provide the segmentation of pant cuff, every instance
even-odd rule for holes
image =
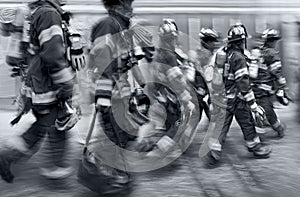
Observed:
[[[257,136],[255,137],[251,140],[246,140],[247,147],[251,149],[252,148],[254,148],[257,144],[261,143],[260,138]]]

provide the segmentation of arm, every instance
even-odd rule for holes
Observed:
[[[278,51],[277,51],[274,49],[267,49],[264,54],[264,58],[265,62],[268,67],[271,74],[275,79],[275,84],[276,82],[278,91],[277,89],[276,95],[279,102],[284,105],[288,105],[290,100],[291,102],[292,100],[287,91],[288,90],[287,85],[286,79],[283,74],[282,70],[282,66]]]
[[[242,55],[237,54],[233,54],[231,59],[230,60],[230,65],[235,65],[233,66],[234,70],[234,77],[236,85],[239,91],[245,99],[253,111],[257,106],[255,99],[255,97],[250,85],[250,82],[248,69],[247,65],[246,60]]]
[[[270,50],[266,50],[264,60],[265,58],[265,62],[269,69],[272,76],[274,76],[275,79],[278,86],[278,89],[282,90],[286,88],[287,88],[286,79],[283,74],[282,70],[282,66],[279,54],[275,49],[268,49]]]
[[[177,60],[175,54],[174,55],[171,53],[166,53],[165,55],[166,61],[167,59],[166,65],[161,65],[164,66],[169,66],[169,67],[166,72],[166,75],[169,82],[173,91],[177,93],[178,94],[181,101],[185,104],[189,104],[192,99],[192,97],[189,91],[188,85],[183,74],[181,70],[177,65]]]
[[[113,82],[112,73],[110,65],[113,61],[113,52],[114,44],[112,38],[112,30],[110,24],[104,20],[96,24],[92,29],[91,34],[91,38],[92,46],[89,55],[88,64],[88,68],[92,70],[95,75],[94,81],[96,86],[95,89],[95,101],[98,102],[98,107],[103,106],[110,106],[112,102],[110,102],[112,94]]]
[[[39,19],[36,25],[36,29],[39,41],[40,47],[40,52],[39,54],[41,59],[45,64],[48,68],[49,72],[53,82],[60,90],[59,96],[62,98],[67,98],[72,96],[73,88],[73,80],[75,75],[71,67],[68,66],[65,55],[65,49],[63,41],[64,38],[63,33],[61,26],[61,17],[57,12],[53,11],[49,11],[42,14]]]
[[[89,64],[94,64],[87,66],[91,68],[96,68],[99,76],[96,80],[96,100],[99,106],[111,106],[111,99],[113,87],[115,82],[121,96],[127,104],[130,94],[130,87],[127,78],[127,72],[119,76],[113,76],[118,72],[123,70],[118,70],[117,66],[122,66],[126,60],[122,60],[118,56],[118,49],[117,45],[120,38],[119,29],[111,24],[115,24],[110,18],[106,18],[98,23],[92,30],[91,39],[93,46],[90,52]]]
[[[266,119],[264,110],[261,106],[257,105],[254,94],[251,88],[249,78],[249,73],[247,65],[246,60],[243,56],[236,54],[234,54],[235,57],[230,59],[230,65],[235,65],[234,68],[234,72],[235,82],[237,87],[239,91],[245,99],[251,109],[251,111],[255,113],[255,117],[261,121],[263,121]]]

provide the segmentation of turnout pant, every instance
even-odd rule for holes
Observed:
[[[33,113],[36,118],[36,120],[27,131],[23,133],[21,137],[23,138],[26,144],[28,149],[34,152],[36,151],[41,141],[47,133],[48,137],[47,152],[49,155],[50,162],[57,166],[64,167],[65,163],[65,156],[67,141],[66,131],[60,131],[56,130],[55,126],[55,121],[58,115],[58,105],[53,105],[48,108],[48,113],[42,114],[37,111],[33,109]]]
[[[223,125],[220,136],[219,135],[218,140],[222,146],[225,142],[226,136],[230,128],[232,122],[234,116],[236,120],[242,131],[245,140],[250,142],[251,141],[257,136],[255,128],[254,120],[252,114],[251,110],[248,104],[244,101],[240,99],[236,99],[234,105],[227,109]]]
[[[213,103],[213,108],[211,116],[211,120],[206,137],[204,143],[204,148],[200,152],[200,156],[203,156],[211,151],[215,152],[217,154],[216,159],[219,159],[221,154],[222,148],[225,142],[227,134],[229,130],[234,116],[241,129],[248,148],[250,149],[255,147],[260,141],[255,129],[254,121],[251,110],[248,104],[244,100],[238,99],[233,100],[235,101],[228,101],[227,109],[219,106],[218,106]]]
[[[122,129],[121,130],[120,124],[124,123],[126,120],[124,116],[124,120],[122,117],[122,123],[117,121],[111,107],[104,107],[102,106],[99,110],[100,113],[98,113],[100,122],[106,136],[114,143],[119,146],[123,148],[127,146],[126,145],[129,139],[129,134]],[[120,110],[120,114],[122,111],[123,110]]]

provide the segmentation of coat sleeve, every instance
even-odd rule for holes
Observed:
[[[93,27],[91,33],[91,38],[92,46],[89,55],[89,63],[88,67],[98,74],[95,80],[95,100],[99,106],[111,106],[111,99],[113,87],[113,83],[112,72],[110,65],[113,61],[113,52],[114,44],[112,40],[112,34],[110,25],[104,21],[101,21]]]
[[[99,105],[106,106],[111,106],[111,99],[114,85],[116,85],[122,98],[130,96],[130,88],[129,84],[127,80],[127,74],[125,73],[117,79],[113,77],[117,70],[119,66],[126,62],[118,57],[118,41],[120,38],[119,29],[115,27],[113,21],[109,18],[105,18],[95,25],[92,29],[91,37],[92,47],[89,58],[89,66],[87,67],[96,69],[99,74],[98,78],[96,80],[96,98],[95,98]]]
[[[281,61],[279,56],[279,52],[274,49],[267,49],[264,54],[264,56],[265,62],[269,69],[272,76],[274,76],[274,77],[279,89],[285,89],[287,86],[286,78],[284,76],[282,70],[282,66]]]
[[[73,86],[73,82],[75,74],[71,67],[67,63],[65,54],[64,39],[61,21],[62,21],[60,16],[57,12],[53,11],[48,11],[45,13],[41,14],[38,20],[37,19],[36,30],[40,46],[40,52],[39,54],[41,59],[45,64],[48,68],[49,73],[52,79],[53,83],[59,87],[60,91],[59,95],[64,98],[72,96]]]
[[[251,108],[255,108],[257,105],[255,99],[255,97],[250,85],[250,81],[248,68],[246,60],[242,55],[234,53],[230,59],[230,66],[234,67],[233,68],[235,84],[239,91],[248,103],[249,104]]]
[[[169,82],[175,93],[176,92],[179,96],[180,100],[184,103],[189,103],[192,99],[192,97],[189,91],[188,85],[186,80],[181,70],[177,65],[177,60],[175,54],[174,55],[171,53],[166,52],[165,55],[166,61],[167,59],[166,65],[161,65],[169,68],[166,71],[166,75]]]

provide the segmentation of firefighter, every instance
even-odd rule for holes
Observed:
[[[78,118],[72,109],[71,103],[75,73],[72,67],[68,63],[66,56],[66,51],[65,36],[63,32],[63,17],[66,17],[61,7],[63,1],[57,0],[37,0],[28,2],[32,12],[30,23],[30,47],[28,50],[32,54],[29,58],[29,66],[27,74],[25,86],[23,90],[24,95],[31,100],[32,110],[36,120],[27,131],[17,138],[15,143],[7,145],[8,149],[3,149],[0,154],[0,172],[2,179],[9,183],[13,182],[14,176],[10,170],[11,164],[23,157],[30,156],[36,149],[43,138],[48,135],[51,163],[51,167],[42,169],[42,174],[48,178],[55,179],[64,178],[72,173],[72,168],[67,165],[65,160],[65,156],[67,141],[67,130],[73,127],[78,120]]]
[[[200,74],[205,77],[207,83],[206,88],[205,95],[202,96],[205,97],[208,92],[208,89],[211,89],[211,81],[207,75],[210,75],[212,70],[213,66],[211,62],[213,62],[212,60],[214,57],[214,53],[217,47],[219,40],[219,35],[214,29],[206,28],[202,28],[200,31],[199,35],[201,42],[201,48],[198,52],[198,56],[200,64],[200,68],[199,69],[199,65],[197,70],[200,71]],[[208,98],[207,102],[204,101],[202,102],[203,108],[208,118],[210,119],[210,114],[209,110],[210,98]]]
[[[131,87],[128,78],[128,72],[130,69],[142,89],[145,85],[145,83],[142,79],[143,77],[141,71],[137,68],[138,60],[145,58],[149,61],[152,61],[152,56],[150,51],[153,50],[151,46],[144,44],[146,43],[141,44],[142,40],[137,40],[133,35],[135,34],[134,30],[130,29],[135,22],[132,21],[133,13],[132,4],[133,0],[117,0],[111,1],[103,0],[103,5],[108,11],[108,16],[100,20],[97,24],[92,27],[91,36],[91,40],[92,46],[90,52],[90,61],[88,70],[91,70],[97,77],[93,79],[96,84],[95,100],[97,109],[100,114],[102,114],[102,118],[108,118],[110,113],[113,113],[112,110],[121,110],[119,109],[112,108],[112,100],[118,100],[128,109],[128,105],[131,94]],[[109,120],[103,125],[107,134],[114,143],[122,147],[125,147],[128,140],[128,134],[120,128],[116,127],[111,127],[111,124]],[[134,24],[135,28],[140,28],[135,24]]]
[[[135,138],[131,132],[136,128],[130,127],[128,121],[131,122],[132,118],[129,105],[131,94],[131,86],[128,80],[128,70],[132,71],[134,77],[142,89],[145,85],[142,74],[138,67],[138,60],[145,58],[149,61],[152,61],[151,42],[144,37],[147,33],[143,31],[144,29],[133,20],[133,10],[132,6],[133,0],[103,0],[102,3],[108,12],[107,16],[99,20],[92,28],[90,39],[92,44],[89,61],[88,69],[92,71],[95,75],[94,82],[96,84],[95,99],[96,110],[100,121],[100,124],[109,140],[121,148],[128,148],[128,142]],[[117,169],[118,173],[114,175],[116,182],[123,185],[129,183],[129,173],[124,170]],[[137,39],[138,29],[141,30],[143,36],[139,35],[141,39]],[[113,154],[113,156],[118,156]]]
[[[252,69],[253,73],[249,73],[254,77],[252,77],[253,89],[258,104],[263,107],[266,113],[267,120],[270,125],[276,133],[279,138],[284,137],[285,130],[286,128],[285,124],[281,123],[274,110],[273,101],[273,97],[275,93],[277,99],[280,103],[284,105],[288,105],[290,98],[287,91],[288,89],[286,79],[283,74],[282,69],[281,61],[279,56],[279,52],[275,49],[278,41],[281,38],[278,31],[274,29],[267,29],[262,33],[263,47],[261,48],[252,49],[252,53],[258,61],[258,69]]]
[[[163,19],[162,25],[160,24],[158,33],[159,35],[159,45],[156,51],[153,68],[154,83],[152,87],[151,93],[153,100],[149,110],[149,122],[140,127],[138,140],[142,145],[139,146],[146,148],[145,150],[149,151],[148,156],[161,156],[175,151],[175,155],[171,153],[170,157],[175,157],[181,154],[183,150],[182,149],[184,145],[175,137],[183,121],[184,114],[188,114],[195,109],[195,104],[190,93],[190,87],[180,67],[178,56],[178,50],[176,50],[177,41],[179,32],[176,23],[173,19]],[[152,136],[153,132],[156,136]],[[142,143],[148,143],[148,145]]]
[[[159,39],[160,37],[159,47],[156,52],[157,54],[155,60],[156,64],[155,71],[155,75],[158,81],[164,80],[168,85],[173,85],[170,87],[179,97],[179,99],[183,101],[183,105],[188,109],[191,110],[194,108],[191,95],[189,92],[187,82],[179,66],[177,59],[176,46],[179,32],[176,24],[173,19],[164,19],[162,23],[159,28]]]
[[[213,98],[213,109],[212,116],[218,116],[217,121],[216,119],[214,129],[208,131],[206,140],[208,149],[203,155],[200,149],[200,156],[204,156],[207,165],[215,165],[220,159],[223,146],[228,132],[234,116],[242,130],[248,151],[252,152],[255,157],[262,158],[268,157],[271,151],[270,145],[261,142],[259,137],[256,132],[252,112],[258,117],[263,118],[264,114],[263,108],[258,105],[255,100],[254,94],[250,86],[248,69],[246,60],[244,54],[246,43],[247,33],[245,27],[242,25],[232,25],[228,32],[228,43],[225,50],[226,54],[226,57],[221,57],[216,56],[216,62],[220,63],[220,59],[224,59],[223,69],[220,69],[223,78],[224,88],[223,90],[224,102],[220,103],[215,103]],[[219,51],[220,55],[225,54]]]
[[[217,47],[217,45],[219,37],[218,33],[213,29],[209,28],[201,28],[199,35],[200,40],[201,48],[197,50],[197,55],[198,63],[196,67],[198,71],[202,72],[202,74],[209,63],[214,51]]]

